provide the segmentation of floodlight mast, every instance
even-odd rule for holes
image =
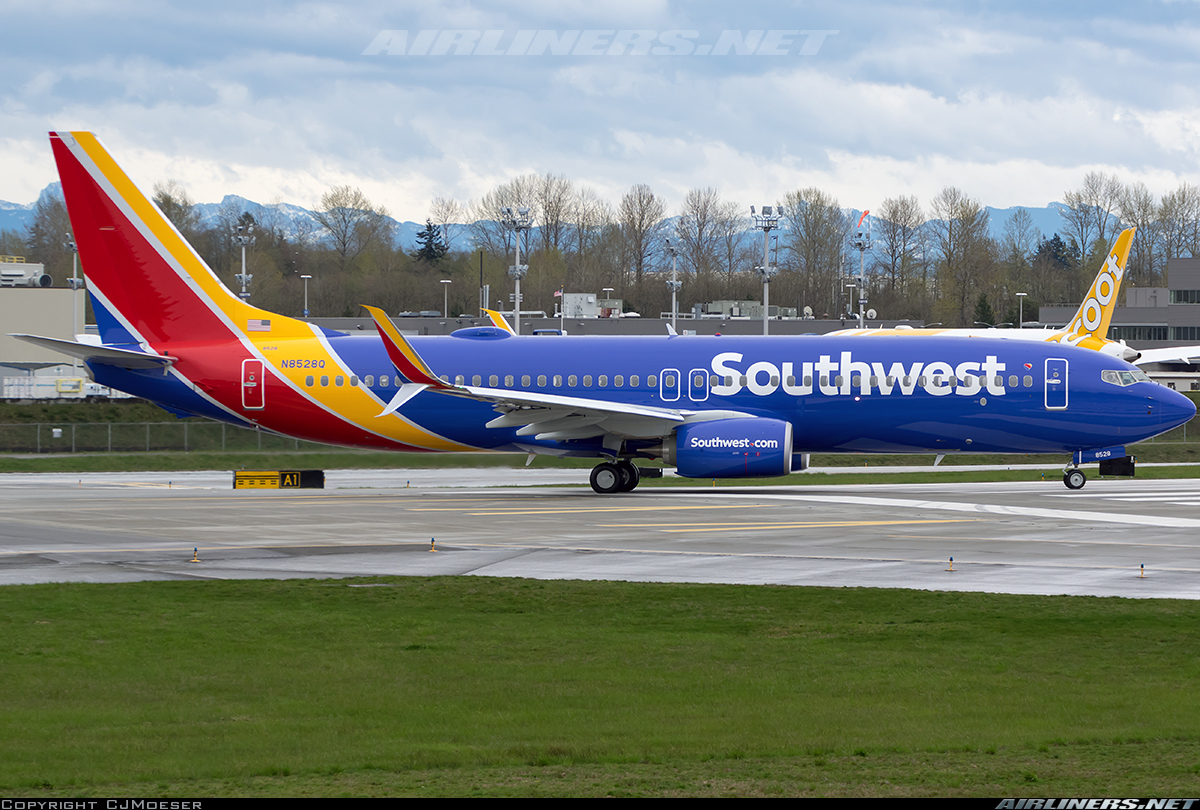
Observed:
[[[235,229],[235,234],[233,238],[233,244],[241,246],[241,273],[236,275],[236,279],[241,282],[241,290],[240,297],[244,300],[249,300],[248,284],[252,279],[252,275],[246,274],[246,247],[255,244],[256,238],[252,235],[253,225],[238,225]]]
[[[764,257],[762,265],[755,268],[763,282],[763,335],[769,335],[769,284],[771,279],[777,272],[777,268],[771,266],[769,253],[770,231],[778,228],[781,206],[777,205],[773,206],[763,206],[761,215],[755,212],[755,207],[751,205],[751,214],[755,229],[764,230]]]
[[[530,230],[532,223],[529,207],[519,207],[515,210],[511,207],[501,207],[502,222],[505,226],[515,231],[516,235],[515,265],[509,267],[509,276],[515,281],[514,304],[514,330],[519,336],[520,332],[520,315],[521,303],[520,280],[528,273],[528,266],[520,263],[521,239],[521,232]]]
[[[672,301],[671,314],[672,312],[672,329],[675,329],[677,325],[677,294],[682,284],[677,279],[677,260],[679,253],[678,245],[672,242],[670,238],[665,239],[664,253],[672,257],[672,275],[671,280],[666,285],[671,289]]]
[[[1014,294],[1019,298],[1019,310],[1018,327],[1019,329],[1023,328],[1023,300],[1028,294],[1024,292],[1018,292]]]
[[[867,292],[865,274],[865,252],[872,247],[871,226],[869,218],[869,210],[865,210],[861,216],[854,236],[851,242],[851,246],[860,252],[860,265],[858,311],[859,328],[865,328],[864,313],[864,307],[867,302]]]

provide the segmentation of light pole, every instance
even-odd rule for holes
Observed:
[[[448,286],[453,282],[448,279],[443,279],[439,281],[443,285],[444,295],[444,299],[443,318],[448,319]]]
[[[1028,294],[1024,292],[1019,292],[1014,294],[1019,298],[1019,310],[1018,327],[1019,329],[1023,328],[1023,300]]]
[[[521,304],[520,281],[528,273],[528,266],[520,263],[521,239],[522,231],[528,231],[531,227],[532,222],[529,207],[518,207],[514,213],[513,207],[502,207],[501,214],[505,225],[515,231],[516,235],[515,264],[509,268],[509,276],[515,281],[514,304],[514,326],[516,334],[520,335],[520,312]]]
[[[71,234],[67,233],[65,237],[64,247],[71,251],[73,256],[73,268],[72,277],[67,284],[73,292],[73,307],[72,338],[75,339],[75,334],[80,331],[79,316],[78,291],[81,286],[78,277],[78,247]],[[72,358],[73,373],[78,375],[78,358]]]
[[[246,247],[255,244],[255,238],[252,234],[253,225],[237,225],[235,231],[233,242],[241,247],[241,264],[242,272],[234,277],[241,283],[241,290],[240,297],[244,300],[248,301],[250,297],[248,290],[248,285],[253,276],[246,273]]]
[[[864,211],[861,216],[851,245],[860,252],[860,272],[859,281],[861,285],[858,310],[859,328],[865,328],[863,308],[866,303],[865,264],[864,258],[866,250],[870,249],[872,242],[870,227],[870,222],[868,221],[869,211]]]
[[[304,300],[303,317],[308,319],[309,315],[308,288],[308,281],[313,277],[310,275],[301,275],[304,285]]]
[[[769,335],[769,280],[776,274],[777,269],[771,266],[769,252],[770,239],[769,232],[777,228],[780,218],[779,205],[773,206],[762,206],[762,214],[756,214],[755,207],[751,205],[751,214],[755,228],[763,230],[764,234],[764,253],[763,264],[755,268],[763,282],[763,335]]]
[[[678,246],[672,243],[671,238],[666,238],[664,252],[668,255],[672,257],[672,278],[666,285],[671,289],[672,303],[671,309],[672,325],[672,329],[675,329],[677,325],[677,293],[681,286],[681,282],[677,281],[677,260],[679,253]]]

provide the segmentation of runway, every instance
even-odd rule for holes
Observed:
[[[1030,483],[703,487],[643,487],[628,495],[596,496],[584,484],[587,470],[473,470],[329,471],[326,490],[232,491],[229,473],[0,474],[0,584],[191,579],[330,577],[377,575],[475,575],[543,578],[883,587],[1098,596],[1200,598],[1200,480],[1091,480],[1082,492],[1067,491],[1056,476]]]

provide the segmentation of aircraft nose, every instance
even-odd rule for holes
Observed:
[[[1189,421],[1196,415],[1197,409],[1195,404],[1187,397],[1174,390],[1161,385],[1159,390],[1151,397],[1153,410],[1158,414],[1161,425],[1166,429],[1174,428]]]

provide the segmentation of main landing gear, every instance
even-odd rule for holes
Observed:
[[[590,482],[593,490],[600,494],[606,494],[632,491],[640,481],[640,474],[637,467],[630,461],[623,460],[615,463],[604,462],[598,465],[591,471]]]
[[[1083,488],[1087,480],[1084,472],[1076,467],[1064,469],[1063,480],[1066,487],[1073,490],[1078,490]]]

